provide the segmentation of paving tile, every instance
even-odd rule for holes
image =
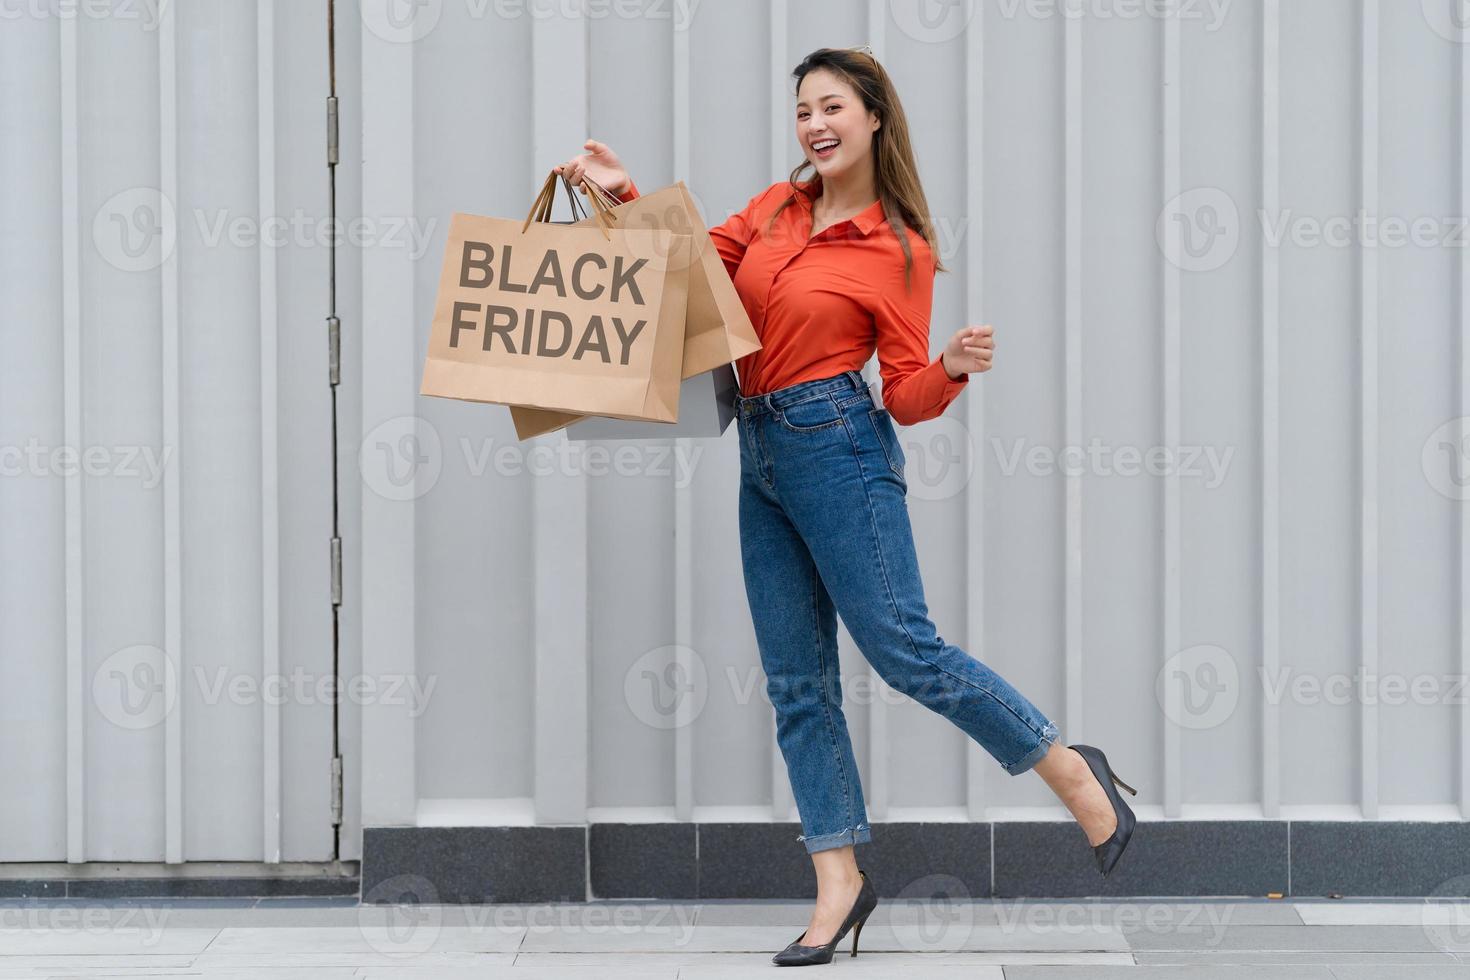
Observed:
[[[94,927],[85,923],[79,926],[41,929],[13,928],[0,929],[0,966],[14,966],[11,957],[36,957],[70,955],[121,957],[133,955],[197,954],[203,951],[218,934],[218,929],[171,929]]]
[[[1285,966],[1201,965],[1179,966],[1154,965],[1116,966],[1024,966],[1018,965],[1005,968],[1006,980],[1335,980],[1331,969],[1326,966]]]
[[[1321,950],[1307,951],[1271,951],[1230,949],[1208,952],[1134,950],[1133,956],[1139,964],[1215,965],[1228,964],[1262,965],[1277,964],[1325,965],[1352,964],[1419,965],[1451,965],[1457,962],[1455,957],[1444,952],[1426,953],[1406,953]],[[1392,974],[1384,970],[1384,980],[1390,980]]]
[[[285,928],[273,927],[231,927],[220,930],[208,949],[208,955],[278,954],[295,953],[331,954],[357,952],[411,956],[426,952],[514,953],[526,932],[522,929],[481,928],[443,925],[431,911],[418,910],[423,916],[409,921],[378,925]]]
[[[1377,952],[1413,953],[1436,952],[1437,948],[1423,929],[1393,926],[1239,926],[1227,929],[1206,946],[1198,942],[1199,937],[1164,932],[1139,934],[1128,937],[1133,949],[1206,951],[1225,950],[1286,951]]]
[[[1470,967],[1463,963],[1458,965],[1400,965],[1395,967],[1392,974],[1392,980],[1463,980],[1470,975]],[[1384,980],[1385,974],[1381,966],[1362,964],[1334,964],[1331,968],[1334,980]]]

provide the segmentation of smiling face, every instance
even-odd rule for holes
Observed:
[[[871,154],[873,134],[881,125],[877,115],[866,109],[850,84],[828,69],[815,69],[802,78],[797,94],[796,119],[796,135],[806,157],[825,179],[845,172]]]

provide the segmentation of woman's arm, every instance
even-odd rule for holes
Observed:
[[[930,360],[928,351],[934,275],[934,262],[928,244],[917,237],[910,242],[912,250],[911,290],[905,290],[902,264],[898,263],[891,280],[884,285],[873,308],[884,405],[898,424],[911,425],[940,415],[967,385],[968,374],[953,380],[944,367],[943,354]]]

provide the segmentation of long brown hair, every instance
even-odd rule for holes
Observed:
[[[874,182],[884,216],[896,234],[905,257],[905,284],[908,288],[913,256],[905,229],[912,226],[929,245],[937,271],[948,271],[939,260],[939,248],[918,174],[905,115],[892,80],[875,57],[859,50],[822,48],[811,53],[792,71],[798,91],[804,77],[815,69],[827,69],[851,84],[865,110],[875,112],[881,124],[873,134]],[[821,191],[821,176],[817,173],[806,186],[796,183],[804,169],[815,166],[806,158],[790,175],[791,192],[772,215],[767,231],[773,230],[776,217],[801,194],[812,204]]]

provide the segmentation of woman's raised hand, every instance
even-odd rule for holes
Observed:
[[[960,330],[950,339],[941,355],[944,368],[951,379],[957,381],[968,373],[989,371],[992,367],[994,352],[994,329],[991,324],[966,326]]]
[[[556,167],[556,172],[565,175],[572,184],[587,194],[587,188],[581,183],[584,175],[614,195],[620,195],[627,190],[631,182],[628,173],[615,153],[605,144],[590,138],[584,145],[585,152]]]

